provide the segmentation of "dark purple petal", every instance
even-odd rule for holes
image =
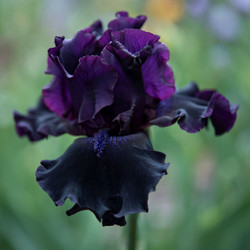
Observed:
[[[150,123],[152,125],[156,125],[162,127],[169,126],[173,124],[178,121],[180,127],[190,133],[194,133],[199,131],[208,124],[208,118],[210,118],[215,129],[216,135],[220,135],[230,130],[234,124],[236,119],[236,113],[238,106],[234,105],[230,106],[230,104],[228,100],[220,94],[213,90],[208,90],[200,92],[196,84],[192,83],[185,88],[178,91],[170,98],[164,101],[160,102],[157,111],[157,115],[156,119],[151,120]]]
[[[120,63],[124,66],[123,67],[129,70],[140,70],[141,66],[150,55],[152,52],[154,46],[160,44],[158,41],[159,37],[147,32],[139,30],[127,29],[123,31],[112,32],[111,36],[112,42],[111,42],[105,46],[104,50],[107,50],[115,55]],[[107,63],[111,63],[108,60]],[[101,55],[104,53],[102,51]]]
[[[63,44],[64,37],[56,37],[55,40],[56,47],[52,48],[48,50],[47,70],[44,72],[47,74],[53,74],[54,76],[50,84],[46,85],[43,89],[43,96],[44,102],[49,109],[53,112],[62,117],[66,117],[72,119],[74,119],[70,111],[71,105],[71,98],[68,87],[68,79],[72,77],[66,70],[60,61],[59,58],[60,51]]]
[[[48,51],[47,68],[45,72],[47,74],[52,74],[56,76],[66,76],[71,77],[71,75],[67,72],[62,64],[59,59],[60,51],[63,45],[63,43],[64,37],[55,37],[55,44],[57,44],[56,47],[52,48],[51,47]]]
[[[95,35],[97,37],[101,36],[103,32],[102,22],[99,20],[96,21],[89,27],[83,30],[86,32],[91,33]]]
[[[130,53],[135,54],[140,51],[144,48],[148,46],[152,46],[158,41],[160,37],[151,33],[145,31],[134,29],[127,29],[120,31],[112,32],[112,36],[115,41],[121,43]]]
[[[129,17],[128,12],[122,11],[116,13],[116,19],[113,20],[109,22],[108,27],[110,30],[115,31],[122,30],[126,28],[140,29],[146,20],[147,18],[146,16],[140,15],[135,18]]]
[[[133,133],[138,131],[144,123],[145,96],[145,93],[140,70],[135,70],[131,71],[123,67],[116,55],[109,51],[109,45],[103,51],[101,55],[105,62],[106,62],[114,67],[118,74],[118,80],[115,86],[114,91],[114,101],[112,105],[104,111],[106,111],[105,116],[110,114],[113,121],[119,124],[121,133]]]
[[[118,60],[118,64],[119,63],[125,68],[129,69],[138,68],[138,64],[137,62],[138,56],[133,54],[126,49],[121,43],[119,43],[115,42],[117,43],[108,44],[104,49],[102,53],[102,55],[105,55],[105,51],[108,50],[108,51],[116,56]],[[110,64],[112,64],[112,62],[106,61]],[[105,56],[102,57],[105,58]]]
[[[97,47],[98,47],[100,51],[107,45],[111,42],[111,30],[106,30],[97,42]]]
[[[213,110],[211,115],[210,118],[215,130],[216,135],[220,135],[224,133],[229,131],[233,126],[235,122],[237,117],[237,113],[238,105],[234,105],[230,106],[230,104],[228,100],[223,96],[215,91],[207,90],[199,92],[196,96],[199,98],[203,100],[209,101],[209,108]]]
[[[56,47],[48,49],[48,66],[46,72],[48,74],[52,74],[56,75],[60,74],[66,75],[69,77],[74,74],[74,72],[77,67],[79,63],[79,60],[82,56],[96,54],[100,52],[98,47],[96,35],[102,35],[102,25],[100,21],[96,21],[96,22],[92,24],[89,28],[82,30],[78,31],[74,38],[70,39],[65,39],[64,37],[60,37],[56,36],[55,39],[55,43]]]
[[[142,74],[146,93],[153,97],[157,98],[161,100],[165,100],[174,94],[175,90],[175,85],[173,73],[172,69],[167,62],[169,59],[169,50],[164,44],[160,43],[153,50],[152,54],[150,55],[142,66]]]
[[[118,74],[118,81],[114,89],[114,102],[109,111],[110,114],[114,114],[114,121],[120,125],[120,132],[124,131],[126,133],[136,132],[147,124],[149,120],[153,119],[155,116],[156,104],[163,98],[169,97],[173,94],[175,89],[172,70],[171,69],[166,62],[169,58],[169,52],[166,46],[158,42],[153,44],[150,50],[147,49],[151,47],[145,43],[141,43],[142,47],[138,47],[139,51],[135,54],[127,50],[127,48],[121,43],[119,41],[113,40],[113,42],[105,47],[102,52],[101,56],[104,62],[114,67]],[[123,34],[127,31],[129,35],[132,30],[125,30]],[[148,59],[150,63],[145,63]],[[141,63],[143,68],[143,72],[141,69]],[[150,40],[155,42],[158,38],[155,40]],[[156,65],[149,65],[153,63]]]
[[[50,135],[54,136],[58,136],[62,134],[67,133],[74,135],[83,135],[86,133],[73,121],[70,122],[66,120],[61,118],[54,113],[53,113],[46,107],[41,98],[35,108],[29,110],[27,115],[23,115],[16,111],[14,112],[14,116],[16,127],[17,134],[20,136],[27,136],[30,141],[38,141],[44,138],[46,138]]]
[[[72,112],[71,107],[72,105],[71,98],[68,86],[69,80],[72,76],[64,69],[63,65],[59,62],[59,57],[49,53],[48,58],[48,67],[46,71],[47,74],[53,74],[54,78],[52,79],[51,83],[45,86],[42,91],[43,95],[44,102],[49,109],[53,112],[62,117],[71,119],[75,119],[76,115]]]
[[[76,205],[66,213],[71,215],[79,211],[88,209],[92,211],[100,221],[102,220],[103,225],[125,225],[124,215],[148,211],[147,201],[149,192],[154,191],[157,184],[164,174],[165,176],[168,165],[164,163],[165,158],[164,154],[153,150],[150,141],[145,133],[140,133],[132,135],[119,137],[109,136],[106,131],[101,131],[93,137],[76,140],[61,157],[52,161],[42,161],[36,172],[36,177],[39,184],[50,196],[56,205],[62,205],[67,197]]]
[[[63,41],[63,45],[61,48],[59,58],[61,63],[69,73],[73,75],[75,70],[79,64],[79,60],[82,56],[95,54],[96,50],[96,43],[97,41],[95,35],[84,30],[82,30],[77,33],[73,39],[67,39]]]
[[[50,84],[47,85],[42,89],[43,97],[44,102],[49,109],[53,112],[62,117],[66,117],[70,119],[72,119],[76,118],[76,115],[73,115],[70,111],[72,103],[72,102],[68,86],[68,78],[61,76],[55,76],[52,80]]]
[[[198,98],[190,97],[191,96],[180,95],[177,93],[165,101],[161,101],[158,107],[157,112],[157,118],[150,121],[150,125],[156,125],[162,127],[169,126],[173,124],[178,121],[180,127],[190,133],[194,133],[199,131],[206,125],[205,114],[207,113],[208,105],[206,101],[199,100]]]
[[[72,98],[72,102],[74,107],[78,114],[78,122],[81,123],[94,118],[97,113],[103,108],[112,104],[114,96],[113,95],[113,89],[116,83],[117,79],[117,75],[116,71],[112,67],[101,62],[101,58],[98,56],[85,56],[80,59],[80,63],[78,67],[75,72],[74,77],[70,79],[70,91]]]

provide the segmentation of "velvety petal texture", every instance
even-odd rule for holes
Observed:
[[[36,107],[29,110],[27,115],[23,115],[16,111],[14,111],[14,118],[16,126],[16,130],[19,136],[27,136],[30,141],[38,141],[48,137],[48,135],[57,136],[62,134],[67,133],[74,135],[82,135],[86,132],[80,128],[76,122],[63,119],[52,112],[45,106],[42,99],[40,99]]]
[[[75,109],[78,114],[78,122],[81,123],[94,118],[97,113],[103,108],[112,104],[114,96],[113,93],[113,89],[116,83],[117,79],[117,75],[116,71],[112,67],[101,62],[101,58],[98,56],[85,56],[80,59],[79,65],[73,77],[70,81],[69,89],[72,97],[72,103]]]
[[[132,214],[140,212],[148,212],[148,207],[147,202],[149,192],[155,191],[155,187],[164,174],[165,176],[168,165],[164,163],[165,159],[165,154],[153,150],[147,135],[143,133],[119,137],[115,136],[109,136],[107,131],[101,131],[93,137],[85,138],[76,140],[67,150],[62,156],[55,160],[49,161],[42,161],[36,173],[37,180],[39,184],[50,196],[56,205],[62,205],[67,197],[76,204],[72,209],[67,212],[70,215],[81,210],[89,209],[95,214],[98,220],[102,220],[103,225],[111,225],[116,224],[121,225],[125,224],[124,216],[128,214]]]
[[[169,126],[177,122],[180,126],[183,129],[190,133],[194,133],[199,131],[203,128],[208,125],[208,119],[211,120],[215,130],[216,135],[220,135],[230,130],[233,126],[235,122],[236,118],[237,105],[230,105],[229,101],[223,96],[214,90],[199,91],[198,86],[194,83],[190,83],[187,87],[178,91],[170,98],[164,101],[160,102],[157,111],[157,115],[156,119],[151,120],[150,123],[152,125],[157,125],[161,127]]]

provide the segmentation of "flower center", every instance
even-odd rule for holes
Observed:
[[[94,133],[94,137],[92,137],[90,141],[93,146],[94,151],[96,154],[96,156],[100,158],[103,153],[106,146],[108,145],[112,145],[113,147],[111,147],[108,149],[112,152],[114,146],[116,148],[121,148],[121,144],[122,144],[126,143],[127,139],[127,136],[110,136],[107,129],[104,129],[99,131],[95,134]]]
[[[97,157],[100,157],[102,154],[104,149],[107,142],[108,136],[109,138],[107,131],[108,130],[102,130],[98,131],[94,136],[93,141],[93,146],[94,150],[96,153]]]

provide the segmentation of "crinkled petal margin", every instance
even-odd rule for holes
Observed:
[[[161,43],[157,43],[154,48],[152,54],[150,55],[142,66],[142,74],[146,93],[153,97],[158,98],[161,100],[166,100],[174,94],[175,90],[175,84],[173,72],[171,66],[167,62],[169,59],[169,50],[165,45]]]
[[[122,30],[126,28],[129,28],[140,29],[145,22],[147,18],[146,16],[142,15],[140,15],[135,18],[129,17],[128,12],[124,11],[121,11],[116,13],[116,19],[113,20],[109,22],[108,27],[109,29],[113,31]]]
[[[95,118],[96,114],[103,108],[112,104],[114,98],[113,89],[117,81],[117,74],[113,67],[103,63],[100,56],[86,56],[81,58],[78,68],[76,69],[74,77],[70,80],[70,84],[69,88],[72,98],[72,103],[75,109],[78,114],[78,122],[81,123]]]
[[[55,160],[48,160],[42,161],[36,172],[36,177],[39,184],[45,192],[47,192],[56,205],[62,205],[67,197],[76,205],[66,213],[71,215],[79,211],[88,209],[94,213],[97,218],[104,226],[116,224],[122,226],[126,224],[124,215],[148,211],[148,206],[147,202],[149,192],[154,191],[157,184],[163,175],[167,174],[167,168],[169,164],[165,163],[165,154],[153,150],[148,137],[144,132],[132,135],[116,137],[117,136],[109,136],[105,131],[101,131],[93,137],[77,139],[66,151],[62,156]]]
[[[164,101],[160,102],[158,107],[157,112],[156,118],[150,121],[148,125],[156,125],[162,127],[169,126],[177,122],[182,129],[190,133],[194,133],[199,131],[208,125],[208,119],[210,119],[215,130],[215,135],[221,135],[230,130],[233,126],[236,120],[238,105],[230,105],[229,101],[223,96],[214,90],[199,91],[198,86],[194,83],[190,83],[189,85],[182,89],[178,91],[170,98]]]

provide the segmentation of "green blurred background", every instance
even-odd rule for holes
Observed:
[[[167,249],[176,250],[237,250],[250,249],[250,125],[249,113],[250,107],[250,4],[248,0],[201,1],[153,0],[82,0],[43,0],[0,0],[0,231],[0,249],[32,250],[49,249],[69,250],[80,249],[126,249],[126,229],[117,226],[103,228],[89,211],[81,212],[71,217],[66,217],[65,212],[72,204],[68,200],[63,207],[56,207],[45,192],[40,188],[35,179],[35,171],[41,159],[54,159],[61,155],[75,138],[67,135],[42,141],[37,143],[31,143],[25,138],[19,139],[15,132],[12,115],[14,108],[24,113],[28,107],[33,106],[41,93],[41,89],[52,77],[43,73],[46,67],[47,49],[53,46],[54,35],[63,35],[70,38],[79,30],[84,28],[97,19],[103,19],[105,26],[117,10],[127,10],[133,16],[145,13],[148,17],[144,30],[161,35],[161,41],[167,44],[171,53],[170,63],[173,68],[177,86],[180,87],[191,81],[196,81],[201,88],[215,88],[233,102],[240,105],[237,122],[230,133],[215,138],[213,128],[194,134],[189,134],[179,129],[178,124],[168,128],[151,128],[151,137],[155,149],[166,153],[170,163],[169,174],[160,181],[156,192],[149,194],[149,214],[140,214],[138,250],[163,250]]]

